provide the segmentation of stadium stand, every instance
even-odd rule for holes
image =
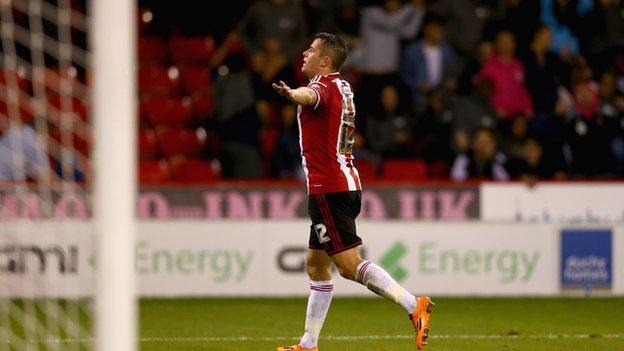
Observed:
[[[624,43],[614,39],[623,19],[601,25],[601,37],[581,34],[583,29],[604,22],[605,5],[597,2],[578,13],[570,12],[577,26],[569,39],[573,45],[573,52],[563,50],[556,17],[558,3],[553,3],[553,9],[540,9],[530,2],[507,3],[497,7],[488,2],[479,6],[488,7],[487,17],[479,18],[469,36],[462,36],[459,26],[445,21],[458,16],[445,0],[426,1],[422,22],[414,21],[416,35],[410,31],[393,53],[404,59],[406,47],[419,48],[428,40],[442,45],[452,59],[432,66],[445,67],[443,72],[404,72],[402,66],[377,76],[363,68],[363,63],[376,57],[363,57],[360,17],[370,3],[358,2],[358,12],[342,22],[304,2],[306,36],[324,29],[344,35],[354,54],[341,72],[354,87],[358,109],[357,128],[366,138],[375,135],[375,140],[364,140],[359,154],[367,155],[365,160],[355,160],[363,178],[405,180],[448,179],[451,166],[458,157],[469,157],[473,151],[472,132],[486,126],[494,131],[511,179],[523,178],[516,171],[556,175],[558,179],[605,179],[622,178],[624,169]],[[284,141],[297,134],[296,124],[281,112],[285,103],[270,91],[270,80],[286,77],[292,86],[306,83],[300,71],[301,55],[288,55],[302,51],[307,42],[277,31],[280,55],[272,56],[276,48],[259,47],[261,40],[248,31],[239,31],[243,17],[240,6],[232,4],[219,15],[224,20],[218,22],[182,17],[169,6],[154,0],[141,0],[137,20],[139,30],[138,51],[139,120],[138,151],[141,159],[155,161],[182,154],[189,159],[230,164],[229,153],[220,148],[223,141],[240,142],[256,149],[261,158],[261,179],[283,178],[279,155],[298,155],[298,144]],[[45,72],[48,116],[54,127],[58,128],[62,100],[59,94],[61,80],[69,81],[74,96],[69,109],[76,121],[87,122],[89,115],[83,92],[89,83],[89,73],[71,67],[63,72],[51,58]],[[513,76],[525,76],[519,87],[525,86],[528,93],[520,113],[509,114],[502,106],[500,92],[504,89],[491,80],[484,70],[498,67],[502,51],[514,59]],[[543,166],[515,167],[526,163],[520,148],[527,139],[537,141],[543,150],[543,161],[555,165],[555,172],[544,172]],[[223,92],[217,82],[229,76],[229,87],[251,87],[242,98],[246,113],[237,114],[234,94],[228,90],[227,112],[223,114],[215,100]],[[8,77],[14,76],[22,92],[30,92],[32,77],[43,76],[31,72],[3,70],[0,74],[0,86],[6,86]],[[34,109],[33,101],[22,99],[19,104],[23,123],[31,123]],[[398,101],[389,95],[380,99],[373,93],[391,85],[398,93]],[[77,134],[73,146],[81,152],[89,152],[89,141]],[[516,134],[514,120],[519,118],[528,120],[527,132]],[[170,180],[168,176],[153,177],[155,166],[138,167],[153,174],[146,178]],[[414,100],[412,92],[404,82],[407,76],[412,87],[418,86],[419,99]],[[0,113],[7,114],[7,102],[3,93],[0,99]],[[521,23],[529,13],[533,15],[526,28],[507,24]],[[231,131],[246,125],[251,126],[247,134]],[[288,177],[300,178],[301,172],[287,171]],[[186,4],[185,13],[193,12],[193,4]],[[186,179],[179,174],[189,165],[177,170],[177,179]],[[198,128],[202,129],[203,140],[197,138]],[[345,5],[336,4],[336,14]],[[249,119],[259,117],[259,126]],[[386,159],[380,165],[372,159]],[[266,37],[265,44],[276,42]],[[467,8],[477,6],[466,1]],[[233,136],[245,139],[232,141]],[[208,176],[211,182],[219,177]],[[534,13],[545,11],[542,17]],[[245,22],[245,29],[253,25]]]

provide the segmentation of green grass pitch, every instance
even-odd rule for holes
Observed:
[[[432,316],[430,341],[425,350],[433,351],[444,350],[562,350],[624,350],[624,298],[433,298],[436,303]],[[140,303],[140,349],[145,351],[172,350],[251,350],[273,351],[277,346],[295,343],[303,330],[306,302],[304,298],[208,298],[204,299],[146,299]],[[412,327],[401,308],[380,298],[334,298],[321,335],[319,351],[387,351],[415,350]]]

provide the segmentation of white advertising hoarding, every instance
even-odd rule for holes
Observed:
[[[94,289],[95,277],[92,265],[94,261],[93,251],[94,243],[92,239],[92,224],[86,221],[72,220],[57,220],[43,222],[21,221],[4,222],[0,226],[0,297],[18,296],[23,297],[78,297],[92,295]]]
[[[358,222],[358,231],[364,240],[363,252],[366,258],[382,266],[409,290],[416,294],[449,295],[556,295],[560,293],[560,226],[544,224],[519,224],[380,222]],[[264,296],[308,295],[308,283],[304,263],[309,225],[307,221],[266,222],[204,221],[146,221],[139,224],[140,236],[135,245],[136,259],[134,269],[137,274],[141,296],[163,297],[172,296]],[[93,290],[96,261],[88,234],[90,227],[86,222],[46,223],[3,226],[0,239],[0,296],[88,296]],[[617,225],[614,229],[613,293],[624,294],[624,228]],[[335,274],[336,295],[371,295],[366,289]]]
[[[558,240],[556,228],[545,225],[520,226],[476,224],[430,224],[362,222],[358,228],[365,241],[364,250],[366,257],[387,269],[411,292],[441,295],[550,295],[558,293]],[[202,222],[178,224],[170,226],[152,222],[142,224],[142,239],[137,245],[137,272],[140,276],[140,291],[146,296],[179,295],[305,295],[308,291],[307,278],[304,271],[304,263],[308,226],[306,221],[274,223],[239,223],[225,222],[209,225]],[[335,293],[345,295],[367,295],[371,293],[361,286],[336,275],[334,279],[336,286]]]
[[[483,183],[480,188],[481,221],[508,221],[543,223],[624,223],[624,183],[539,183],[532,188],[522,183]]]

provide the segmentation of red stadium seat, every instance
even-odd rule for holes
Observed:
[[[177,126],[184,126],[189,125],[193,117],[192,113],[190,100],[186,99],[167,97],[153,97],[144,100],[141,107],[142,113],[152,126],[164,125]]]
[[[56,96],[48,99],[48,114],[54,121],[56,118],[60,118],[60,114],[64,112],[68,112],[75,116],[77,120],[88,121],[88,108],[86,102],[77,98],[73,98],[67,102],[60,98],[61,97]],[[66,103],[71,106],[65,106]]]
[[[195,64],[199,63],[208,64],[214,53],[215,49],[215,43],[213,38],[208,36],[203,36],[199,37],[172,37],[170,40],[170,48],[174,62],[180,64]]]
[[[211,156],[211,157],[215,157],[219,154],[220,144],[219,136],[218,136],[217,132],[213,131],[207,131],[206,134],[205,146],[207,154]]]
[[[159,38],[155,37],[143,37],[139,38],[138,51],[138,55],[140,63],[153,64],[166,64],[168,57],[168,49],[167,45],[165,41]]]
[[[139,70],[139,89],[141,95],[178,95],[180,90],[179,87],[179,71],[174,67],[151,66],[149,67],[141,67]]]
[[[71,89],[72,94],[86,96],[87,96],[86,85],[80,81],[76,67],[70,67],[66,69],[54,68],[34,68],[33,79],[32,78],[33,90],[37,87],[40,82],[44,84],[48,97],[52,97],[60,95],[62,84],[67,84]],[[43,78],[43,82],[39,81]]]
[[[215,104],[212,92],[206,91],[193,94],[191,97],[193,115],[202,120],[208,118],[212,116],[214,112]]]
[[[3,89],[8,86],[12,84],[16,84],[23,92],[27,92],[29,89],[29,82],[26,77],[24,72],[20,71],[14,71],[2,70],[0,73],[0,85]]]
[[[355,160],[354,163],[355,167],[358,171],[361,181],[373,180],[378,178],[377,171],[377,166],[374,162],[362,160]]]
[[[1,93],[0,98],[0,113],[3,119],[8,117],[8,119],[19,118],[24,123],[29,123],[33,118],[32,107],[30,95],[30,85],[23,71],[16,71],[0,70],[0,89]],[[18,97],[18,105],[19,111],[17,116],[8,114],[13,110],[9,108],[7,90],[19,88]]]
[[[140,184],[158,184],[167,182],[171,180],[169,167],[166,160],[144,160],[139,162],[139,180]]]
[[[86,156],[90,155],[90,148],[89,141],[86,136],[81,136],[77,134],[74,134],[73,139],[73,146],[75,150],[81,154]]]
[[[138,137],[139,151],[139,156],[141,160],[151,160],[156,159],[159,153],[159,150],[155,132],[150,129],[145,130],[141,130]]]
[[[210,69],[206,67],[194,66],[189,66],[180,68],[180,77],[183,87],[187,95],[192,95],[197,92],[205,91],[210,92],[212,91],[212,79]]]
[[[181,158],[171,161],[172,165],[173,181],[181,183],[205,183],[218,181],[221,177],[220,172],[213,161],[209,161],[197,159],[186,159]]]
[[[428,165],[428,177],[430,178],[441,179],[448,179],[450,176],[450,166],[447,162],[443,161],[437,161]]]
[[[16,118],[18,118],[23,123],[30,123],[33,119],[33,114],[31,101],[30,99],[26,100],[22,96],[20,99],[18,108],[17,115],[12,115],[13,110],[9,108],[9,105],[6,100],[5,101],[6,96],[0,96],[0,115],[2,119],[6,118],[10,120]]]
[[[159,145],[160,145],[164,155],[168,157],[179,154],[182,154],[188,156],[199,156],[204,152],[206,135],[204,129],[173,128],[159,128],[156,132]]]
[[[260,139],[261,149],[262,155],[268,157],[274,154],[276,150],[277,146],[277,142],[280,134],[279,130],[272,128],[261,131]]]
[[[427,167],[425,162],[421,160],[399,160],[396,159],[392,160],[386,160],[383,162],[382,173],[382,179],[405,181],[422,180],[427,179]]]
[[[90,154],[90,147],[89,136],[86,134],[81,134],[74,130],[67,133],[69,135],[65,135],[58,127],[53,127],[50,132],[50,136],[60,145],[74,151],[86,156]]]

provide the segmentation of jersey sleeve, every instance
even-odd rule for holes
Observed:
[[[316,92],[317,96],[317,101],[314,107],[314,109],[321,107],[327,103],[331,94],[331,87],[327,83],[319,81],[313,81],[307,86]]]

